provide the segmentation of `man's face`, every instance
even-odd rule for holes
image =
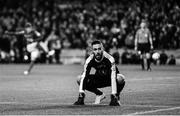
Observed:
[[[146,28],[146,22],[145,24],[144,22],[140,24],[141,28],[144,29]]]
[[[25,29],[28,33],[32,31],[32,27],[26,27]]]
[[[103,48],[102,44],[95,44],[91,47],[93,47],[93,52],[95,56],[96,60],[101,60],[103,53]]]

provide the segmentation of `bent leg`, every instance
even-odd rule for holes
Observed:
[[[86,77],[88,79],[84,80],[85,86],[85,90],[87,90],[91,92],[96,94],[97,95],[102,95],[103,93],[98,89],[97,88],[97,83],[95,82],[98,82],[94,79],[96,79],[95,75],[88,75],[90,76]],[[80,86],[80,82],[82,78],[82,77],[80,74],[77,79],[78,86],[79,84]]]
[[[28,74],[31,72],[32,69],[36,60],[39,57],[39,51],[38,50],[31,52],[31,62],[29,67],[28,70],[24,72],[25,74],[27,73]],[[25,72],[26,72],[26,73]]]
[[[125,85],[125,76],[122,74],[117,74],[117,96],[119,96]]]

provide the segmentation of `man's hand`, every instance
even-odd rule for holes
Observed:
[[[151,50],[155,49],[153,47],[153,45],[150,46]]]

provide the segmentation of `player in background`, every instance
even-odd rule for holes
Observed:
[[[31,23],[26,23],[25,26],[24,30],[15,32],[11,32],[7,31],[5,33],[9,35],[23,35],[25,39],[26,43],[26,48],[29,53],[30,53],[31,61],[30,65],[27,71],[26,69],[24,72],[25,75],[28,75],[31,71],[37,58],[40,56],[41,51],[45,52],[46,54],[47,52],[47,57],[54,54],[54,51],[49,51],[47,46],[48,42],[49,41],[42,42],[41,34],[36,30],[33,27]]]
[[[135,37],[135,50],[140,54],[141,62],[142,70],[145,70],[145,63],[147,67],[146,66],[146,70],[151,71],[150,63],[151,65],[150,57],[151,59],[150,50],[154,49],[153,48],[153,44],[152,37],[150,31],[147,26],[147,24],[145,20],[142,20],[141,24],[140,25],[140,29],[137,30]]]
[[[95,103],[93,104],[100,104],[103,99],[105,98],[105,94],[97,88],[102,88],[106,87],[111,86],[112,89],[111,100],[109,105],[114,106],[120,106],[120,94],[125,84],[124,75],[120,74],[117,67],[116,67],[114,58],[111,55],[104,51],[102,42],[97,40],[96,40],[92,42],[92,53],[86,60],[84,66],[84,70],[82,74],[83,75],[78,76],[78,78],[77,82],[79,86],[79,93],[78,100],[73,104],[76,105],[84,105],[85,91],[86,90],[87,90],[95,94],[96,96]],[[92,68],[93,68],[96,70],[95,74],[92,74],[90,73]]]

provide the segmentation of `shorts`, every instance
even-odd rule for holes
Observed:
[[[86,83],[84,84],[90,87],[97,88],[102,88],[106,87],[111,86],[111,77],[104,77],[97,75],[90,75],[87,77],[86,78],[84,83]]]
[[[141,54],[150,52],[150,44],[148,43],[141,43],[139,44],[138,45],[138,51],[142,52],[141,53]]]
[[[30,52],[31,57],[31,61],[32,61],[36,60],[39,56],[40,53],[38,48],[37,47],[38,43],[37,42],[33,42],[33,43],[27,45],[27,51]]]
[[[31,53],[31,52],[39,50],[38,49],[37,47],[38,43],[36,42],[34,42],[27,45],[27,51]]]

